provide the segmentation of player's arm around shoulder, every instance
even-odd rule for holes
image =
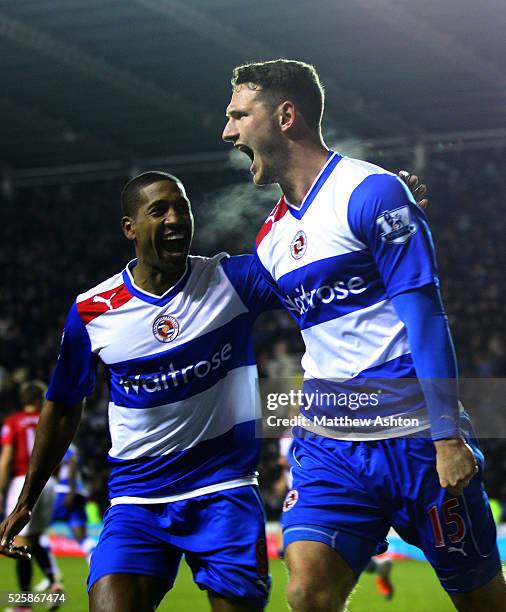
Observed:
[[[417,204],[425,211],[429,205],[429,199],[425,197],[428,190],[427,185],[419,182],[419,177],[405,170],[400,170],[398,173],[399,178],[406,184]]]
[[[250,312],[256,317],[262,312],[281,308],[281,304],[277,296],[269,279],[267,271],[263,267],[257,255],[248,254],[246,255],[236,255],[223,260],[221,263],[226,275]]]

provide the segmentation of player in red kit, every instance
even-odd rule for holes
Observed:
[[[39,381],[31,381],[23,384],[20,391],[22,410],[7,417],[2,428],[1,437],[0,470],[0,509],[8,514],[14,509],[26,475],[35,437],[35,433],[46,389],[45,385]],[[47,549],[40,545],[40,537],[50,522],[55,493],[55,478],[50,478],[33,510],[29,523],[22,529],[15,541],[15,546],[25,546],[29,554],[16,559],[16,569],[20,591],[29,591],[32,577],[31,553],[50,583],[51,592],[58,592],[62,588],[55,581],[52,562]]]

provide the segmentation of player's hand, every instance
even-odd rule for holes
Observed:
[[[403,180],[410,190],[415,200],[421,208],[426,209],[429,204],[429,200],[423,197],[427,194],[427,186],[424,184],[420,184],[419,180],[417,175],[412,174],[405,170],[400,170],[398,176]]]
[[[463,490],[469,483],[471,479],[478,471],[478,466],[476,458],[470,447],[463,438],[453,438],[449,439],[439,440],[434,442],[436,450],[436,467],[441,486],[451,494],[457,496],[461,495]]]
[[[0,525],[0,554],[11,557],[18,558],[31,558],[30,554],[25,546],[14,546],[14,537],[20,532],[30,519],[31,512],[27,510],[15,509]]]

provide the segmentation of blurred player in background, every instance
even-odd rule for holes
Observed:
[[[47,387],[41,381],[27,381],[20,388],[21,411],[9,415],[4,422],[1,437],[2,446],[0,457],[0,504],[4,499],[6,514],[11,514],[16,504],[27,472],[45,392]],[[61,585],[55,580],[54,563],[50,550],[41,544],[44,532],[49,525],[55,496],[56,479],[50,476],[26,524],[16,537],[14,544],[18,546],[24,546],[37,562],[47,581],[47,585],[52,593],[61,592]],[[16,559],[16,572],[20,591],[25,592],[31,590],[32,568],[31,559],[26,555]]]
[[[91,554],[96,546],[96,541],[88,537],[87,530],[87,518],[86,511],[87,493],[79,470],[78,451],[74,443],[67,450],[60,465],[57,469],[57,482],[55,488],[55,497],[51,520],[51,524],[55,522],[63,522],[67,524],[73,536],[79,545],[89,563],[91,558]],[[63,581],[63,577],[55,558],[51,556],[53,563],[53,572],[59,582]],[[35,590],[44,590],[50,585],[46,578],[35,586]],[[49,540],[43,537],[41,543],[44,547],[49,548]]]
[[[456,385],[457,371],[454,351],[440,295],[432,239],[423,212],[397,177],[377,166],[329,151],[322,138],[323,91],[314,67],[302,62],[279,60],[235,68],[232,81],[233,90],[222,137],[248,156],[256,185],[279,183],[283,194],[257,236],[257,254],[266,278],[300,326],[306,349],[302,362],[307,400],[302,412],[314,421],[297,430],[290,458],[294,484],[286,499],[283,517],[285,556],[289,570],[288,601],[295,612],[344,610],[348,596],[372,555],[385,549],[385,538],[391,525],[408,541],[421,547],[457,608],[464,611],[506,608],[506,592],[496,541],[496,530],[482,482],[483,457],[459,411]],[[336,405],[335,397],[365,391],[369,379],[375,380],[363,406]],[[338,420],[351,416],[370,417],[369,426],[356,428]]]
[[[392,599],[394,594],[394,588],[391,577],[393,563],[392,559],[385,557],[371,557],[363,572],[375,574],[375,581],[377,589],[380,595],[388,601]]]
[[[51,522],[63,522],[67,523],[75,539],[80,546],[89,562],[92,552],[96,545],[96,541],[88,537],[87,530],[87,518],[86,511],[87,493],[80,473],[77,447],[72,443],[67,450],[58,469],[58,481],[56,487],[56,495]]]

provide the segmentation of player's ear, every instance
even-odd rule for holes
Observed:
[[[296,111],[294,103],[288,100],[280,104],[278,108],[279,108],[278,118],[280,129],[283,131],[285,131],[293,126],[296,116]]]
[[[135,230],[135,222],[131,217],[125,216],[121,220],[121,226],[124,234],[127,239],[132,241],[136,239]]]

